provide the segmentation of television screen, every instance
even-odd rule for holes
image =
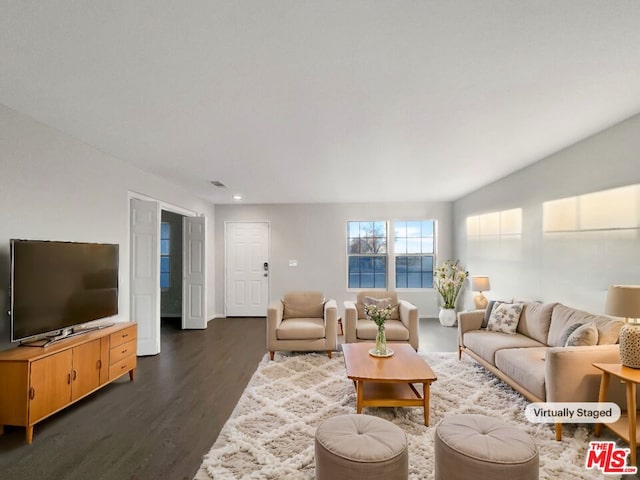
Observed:
[[[21,240],[12,239],[11,244],[11,332],[12,342],[59,331],[66,328],[118,314],[118,280],[119,246],[114,244]]]

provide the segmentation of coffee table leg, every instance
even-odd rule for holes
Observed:
[[[357,414],[359,414],[362,412],[363,394],[364,387],[364,383],[361,379],[356,382],[357,404]]]
[[[424,413],[424,422],[425,426],[429,426],[429,412],[430,404],[429,406],[430,392],[430,384],[428,383],[423,383],[423,391]]]

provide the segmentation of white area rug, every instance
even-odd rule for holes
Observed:
[[[195,479],[314,479],[314,436],[316,428],[325,418],[355,412],[355,392],[353,383],[346,378],[342,354],[335,354],[331,360],[324,354],[277,354],[273,362],[263,359],[230,417],[197,473]],[[406,432],[409,444],[410,479],[433,479],[433,437],[436,424],[447,415],[462,413],[477,413],[498,418],[520,427],[532,436],[540,451],[540,479],[558,480],[599,479],[604,477],[599,471],[589,471],[584,468],[587,447],[592,435],[591,425],[565,425],[562,442],[556,442],[552,425],[528,423],[523,415],[528,401],[466,356],[459,362],[455,353],[428,353],[423,355],[439,378],[431,387],[430,427],[424,426],[422,408],[364,408],[363,413],[379,416],[393,422]]]

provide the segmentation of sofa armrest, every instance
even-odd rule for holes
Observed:
[[[458,343],[459,347],[463,345],[463,338],[464,334],[468,331],[474,330],[478,330],[481,328],[483,319],[484,319],[485,310],[474,310],[472,311],[458,312]]]
[[[324,308],[325,335],[327,342],[327,350],[335,350],[337,346],[337,303],[334,299],[330,299],[325,302]]]
[[[546,401],[551,402],[597,402],[601,377],[601,371],[592,366],[592,363],[620,363],[619,344],[575,347],[548,347],[545,358],[546,366],[545,378]],[[618,389],[611,388],[614,398],[619,396]],[[615,399],[623,401],[621,406],[625,405],[624,400],[624,393],[621,397]]]
[[[345,343],[353,343],[357,342],[357,334],[356,330],[357,326],[357,316],[358,316],[356,307],[355,302],[349,301],[345,301],[344,304],[345,313],[344,314],[344,325],[343,323],[345,338]]]
[[[267,313],[267,346],[269,350],[275,349],[275,343],[277,340],[276,330],[282,321],[283,317],[284,306],[282,301],[278,300],[271,303],[268,308]]]
[[[418,350],[419,335],[418,328],[418,310],[416,306],[405,300],[399,300],[398,304],[399,306],[399,316],[400,320],[409,331],[409,342],[416,351]]]

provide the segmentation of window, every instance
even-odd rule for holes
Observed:
[[[385,289],[394,284],[396,289],[422,289],[433,288],[433,273],[435,261],[435,220],[420,220],[418,221],[351,221],[347,222],[348,288],[352,289],[365,288],[376,288]],[[389,232],[393,232],[393,242],[388,242]]]
[[[387,223],[383,221],[348,221],[347,227],[348,271],[348,288],[387,288]]]
[[[170,289],[170,224],[166,222],[161,222],[160,249],[160,285],[161,289]]]
[[[395,284],[397,288],[433,288],[434,248],[434,221],[394,221]]]

